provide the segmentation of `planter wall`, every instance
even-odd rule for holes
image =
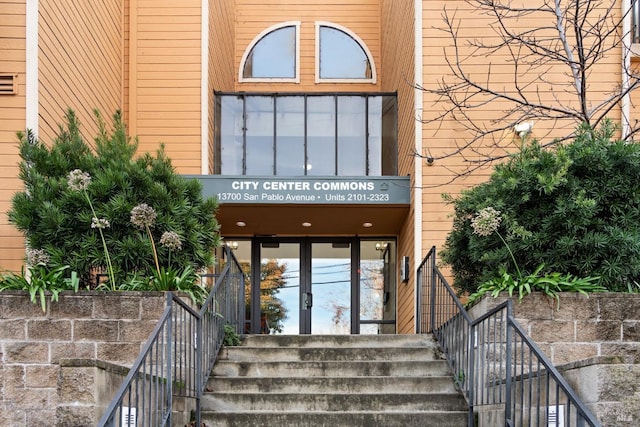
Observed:
[[[110,398],[101,387],[83,389],[84,385],[97,380],[84,378],[104,376],[104,366],[131,366],[164,310],[166,299],[165,293],[143,292],[100,292],[62,293],[58,302],[49,303],[44,314],[39,305],[31,304],[28,294],[21,292],[5,292],[0,295],[0,426],[34,426],[69,425],[70,420],[77,419],[83,425],[74,415],[74,408],[87,412],[89,407],[105,406]],[[74,366],[72,360],[85,360],[86,367]],[[120,385],[111,383],[110,391]],[[100,416],[93,411],[93,417]]]
[[[545,354],[556,365],[572,362],[599,356],[619,356],[629,363],[640,363],[640,294],[600,293],[592,294],[588,297],[575,293],[564,293],[560,295],[560,305],[539,293],[535,293],[526,297],[520,302],[512,297],[515,316],[518,322],[540,347]],[[500,304],[507,298],[506,294],[497,298],[485,297],[469,311],[474,318]]]
[[[591,294],[589,298],[575,293],[560,294],[560,305],[541,294],[533,294],[526,297],[520,302],[513,297],[514,314],[517,321],[536,342],[545,354],[554,364],[587,406],[605,427],[635,427],[640,425],[640,339],[640,294],[621,294],[613,293]],[[469,311],[473,318],[477,317],[509,298],[505,294],[497,298],[485,297]],[[504,419],[502,410],[479,408],[481,425],[494,425],[493,419]]]

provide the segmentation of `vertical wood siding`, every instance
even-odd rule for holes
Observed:
[[[235,45],[234,41],[235,33],[235,0],[210,2],[209,29],[209,92],[208,96],[209,122],[209,172],[213,173],[214,155],[213,147],[214,143],[213,114],[213,91],[220,91],[230,92],[234,90],[235,77],[237,73],[234,60]]]
[[[414,182],[414,166],[415,158],[412,154],[415,146],[415,128],[417,124],[414,111],[414,91],[412,86],[414,71],[414,0],[381,0],[381,68],[380,72],[381,90],[387,92],[397,92],[398,100],[398,148],[399,176],[412,176],[412,189]],[[411,273],[409,283],[398,282],[397,328],[399,333],[410,333],[414,331],[414,302],[415,274]],[[418,260],[413,259],[413,249],[415,241],[414,216],[414,204],[412,200],[410,213],[403,226],[399,238],[398,257],[410,256],[410,271],[414,273]]]
[[[89,0],[39,0],[39,138],[46,143],[53,141],[67,108],[73,109],[79,118],[83,135],[87,141],[92,141],[97,129],[94,118],[93,110],[98,109],[107,121],[115,111],[122,107],[122,29],[122,0],[108,0],[97,2]]]
[[[130,0],[130,15],[129,100],[130,133],[140,138],[138,152],[155,152],[162,143],[166,143],[166,151],[179,173],[199,173],[201,154],[200,104],[201,94],[201,0]]]
[[[22,183],[18,178],[18,156],[16,131],[24,130],[26,118],[25,76],[26,70],[26,0],[0,0],[0,73],[12,74],[17,76],[18,87],[17,94],[9,95],[0,95],[0,181],[2,185],[0,192],[0,268],[15,271],[19,271],[24,255],[24,241],[21,235],[13,226],[8,223],[7,213],[10,208],[10,202],[13,194],[22,189]]]
[[[315,21],[328,21],[345,27],[359,36],[368,47],[379,70],[380,64],[380,0],[236,0],[236,26],[235,71],[236,91],[268,91],[311,92],[330,91],[334,92],[347,91],[361,92],[368,91],[380,91],[380,83],[353,83],[340,84],[332,83],[315,83]],[[271,26],[286,21],[300,21],[300,83],[237,83],[239,66],[243,53],[257,35]]]

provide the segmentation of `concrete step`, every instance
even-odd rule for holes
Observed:
[[[374,346],[379,348],[387,346],[396,347],[422,347],[422,348],[437,351],[437,345],[431,336],[427,335],[311,335],[275,335],[247,335],[242,338],[242,345],[252,347],[260,346],[269,347],[310,347],[314,348],[343,347],[370,347]]]
[[[299,377],[285,378],[273,377],[269,378],[239,377],[219,377],[211,378],[207,385],[207,390],[213,392],[279,393],[321,393],[327,390],[337,393],[438,393],[452,393],[456,392],[451,376],[446,368],[438,375],[423,377],[362,376],[358,377]],[[442,367],[447,368],[443,363]]]
[[[349,412],[374,411],[396,412],[409,411],[464,411],[466,406],[457,393],[336,393],[207,393],[203,398],[203,406],[212,411],[239,412],[262,411],[272,411],[280,413],[289,412],[322,411],[326,412],[330,411]]]
[[[241,362],[246,361],[278,361],[282,362],[287,361],[387,361],[391,360],[398,361],[424,361],[441,359],[430,349],[415,346],[409,347],[374,347],[366,346],[349,347],[345,346],[327,347],[271,347],[242,345],[244,346],[223,348],[219,356],[219,360],[229,360]]]
[[[203,412],[203,422],[209,427],[322,427],[328,426],[335,427],[423,427],[427,426],[440,427],[467,427],[467,411],[425,412],[403,412],[399,413],[375,412],[302,412],[277,413],[266,411],[264,412],[247,412],[243,413],[223,412]]]
[[[223,348],[215,365],[202,400],[202,421],[209,427],[257,426],[312,427],[318,426],[345,427],[363,426],[402,427],[425,426],[462,427],[467,425],[467,406],[461,394],[456,391],[448,364],[441,356],[432,337],[423,335],[342,335],[338,336],[296,335],[254,335],[244,337],[240,346]]]
[[[336,361],[307,361],[297,362],[293,361],[277,362],[237,362],[226,360],[220,360],[214,365],[213,376],[232,377],[332,377],[373,376],[411,377],[426,377],[435,376],[443,372],[448,366],[445,361],[356,361],[352,362]]]

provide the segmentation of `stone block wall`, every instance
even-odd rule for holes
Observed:
[[[586,405],[598,419],[604,427],[637,427],[640,422],[640,363],[630,364],[613,357],[597,357],[577,362],[573,362],[560,367],[560,372],[574,389],[580,391],[581,398]]]
[[[91,390],[86,390],[85,398],[81,399],[69,391],[73,389],[66,381],[75,381],[75,386],[81,386],[79,378],[89,375],[97,378],[96,369],[105,369],[96,366],[76,367],[67,367],[64,376],[61,371],[61,361],[81,359],[105,362],[118,366],[131,367],[166,306],[166,295],[160,293],[128,292],[105,293],[101,292],[62,293],[58,302],[49,302],[44,314],[39,305],[31,303],[28,294],[21,292],[3,292],[0,296],[0,426],[32,426],[73,425],[68,414],[69,408],[86,405],[83,399],[93,396]],[[81,377],[71,380],[75,371]]]
[[[575,293],[562,293],[558,303],[539,293],[533,293],[519,302],[517,298],[512,298],[515,318],[551,361],[556,365],[602,356],[619,356],[629,363],[640,363],[640,294],[598,293],[587,296]],[[476,317],[505,301],[506,297],[485,298],[470,310],[470,314]]]
[[[574,293],[560,294],[559,303],[536,292],[519,301],[512,297],[514,317],[561,373],[600,422],[607,427],[635,427],[640,425],[640,344],[640,294],[622,294],[612,293],[592,294],[588,297]],[[472,317],[476,318],[505,301],[509,296],[504,295],[498,298],[485,297],[469,311]],[[480,425],[497,425],[498,420],[504,420],[504,412],[499,408],[480,408],[479,413]]]

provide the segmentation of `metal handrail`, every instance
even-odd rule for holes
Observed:
[[[469,406],[468,425],[474,427],[476,416],[481,416],[483,407],[492,410],[492,425],[497,424],[496,417],[503,416],[504,426],[522,426],[533,425],[556,426],[570,425],[600,427],[600,423],[586,407],[580,398],[531,338],[525,332],[513,317],[511,300],[506,301],[475,319],[470,316],[436,265],[436,252],[433,246],[418,268],[417,282],[418,312],[418,333],[433,333],[454,374],[454,381],[465,397]]]
[[[225,324],[231,324],[238,335],[243,333],[245,306],[245,276],[237,260],[229,248],[224,248],[227,264],[219,275],[203,275],[216,280],[210,293],[200,309],[194,308],[191,304],[172,292],[168,292],[166,308],[118,391],[98,423],[99,427],[132,426],[139,427],[144,426],[155,427],[172,425],[172,415],[175,398],[190,399],[195,413],[196,425],[201,425],[201,398],[206,388],[206,384],[223,342]]]

